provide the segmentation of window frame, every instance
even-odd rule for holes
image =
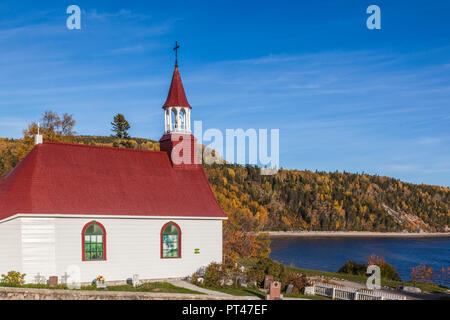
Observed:
[[[160,258],[163,259],[181,259],[182,257],[182,244],[181,246],[182,240],[182,232],[180,226],[176,223],[172,221],[170,221],[163,225],[162,229],[161,227],[160,240]],[[178,236],[178,256],[176,257],[164,257],[163,254],[163,234],[166,227],[170,225],[171,224],[177,228],[178,230],[179,235]]]
[[[107,235],[105,227],[99,222],[97,221],[90,221],[84,226],[81,233],[82,247],[82,261],[92,262],[101,261],[106,261],[107,259],[106,245]],[[94,223],[100,227],[102,229],[103,233],[103,258],[101,259],[86,259],[85,252],[85,232],[88,227],[94,224]]]

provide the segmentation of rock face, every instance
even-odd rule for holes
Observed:
[[[420,293],[422,292],[420,288],[409,286],[400,286],[396,289],[406,292],[411,293]]]

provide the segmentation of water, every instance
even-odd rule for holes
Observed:
[[[282,263],[302,268],[336,272],[343,266],[346,260],[353,260],[359,263],[366,263],[366,258],[372,254],[384,257],[386,261],[395,267],[402,280],[409,280],[412,267],[422,264],[430,266],[436,271],[450,266],[450,237],[441,238],[329,238],[279,237],[281,238],[272,238],[271,250],[271,258]]]

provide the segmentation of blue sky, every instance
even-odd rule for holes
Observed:
[[[204,128],[269,128],[280,129],[280,162],[282,167],[314,170],[360,172],[396,177],[409,182],[450,186],[450,52],[449,1],[369,1],[361,0],[275,1],[69,1],[1,1],[0,9],[0,137],[18,137],[29,122],[38,120],[45,110],[72,113],[77,121],[76,132],[88,135],[111,135],[109,123],[115,113],[123,112],[132,125],[131,135],[159,140],[163,130],[162,106],[167,94],[174,63],[172,48],[175,40],[181,41],[180,70],[193,111],[192,120],[202,120]],[[68,30],[66,8],[73,3],[82,8],[82,30]],[[368,30],[366,8],[374,3],[381,8],[381,30]]]

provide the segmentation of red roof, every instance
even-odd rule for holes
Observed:
[[[215,198],[202,167],[181,170],[173,168],[166,152],[148,151],[48,142],[35,147],[0,184],[0,220],[19,213],[25,214],[122,215],[187,217],[226,217]]]
[[[174,107],[176,106],[192,108],[188,102],[186,96],[180,75],[179,70],[177,64],[174,71],[172,80],[167,99],[162,108],[170,107]]]

